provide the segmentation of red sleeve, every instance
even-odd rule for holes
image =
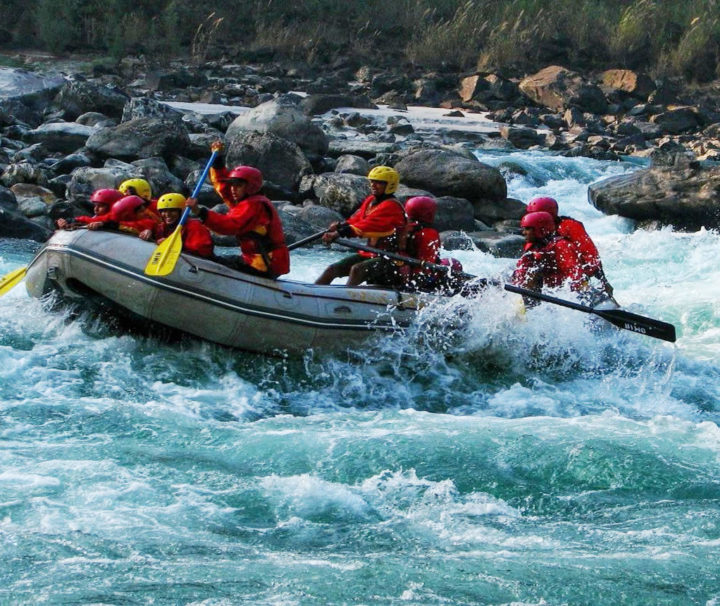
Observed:
[[[406,222],[404,210],[399,202],[393,199],[388,199],[368,210],[366,210],[369,205],[366,200],[361,207],[347,222],[357,237],[365,237],[370,238],[387,236],[392,234],[396,228],[403,226]],[[361,214],[364,209],[366,211]]]
[[[78,216],[73,219],[73,222],[78,223],[84,224],[88,224],[94,222],[98,220],[100,220],[95,217],[87,216]]]
[[[205,225],[214,232],[224,235],[232,235],[241,236],[247,233],[259,225],[267,224],[269,220],[267,213],[261,202],[245,200],[232,208],[228,214],[224,215],[212,211],[208,211]]]
[[[540,259],[541,253],[534,249],[529,249],[517,260],[516,268],[513,273],[511,280],[514,285],[526,288],[530,288],[534,286],[538,279],[540,274]]]
[[[184,226],[185,230],[183,242],[183,248],[189,253],[204,257],[210,257],[213,253],[213,243],[210,231],[198,220],[191,219]]]

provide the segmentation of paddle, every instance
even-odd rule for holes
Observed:
[[[4,295],[8,291],[21,282],[25,275],[27,270],[27,266],[23,266],[7,274],[0,279],[0,296]]]
[[[333,242],[343,246],[371,253],[391,259],[401,261],[408,264],[426,269],[430,269],[434,271],[451,272],[451,267],[444,265],[423,261],[419,259],[391,252],[354,242],[350,240],[339,238]],[[466,280],[476,279],[476,276],[462,272],[456,272],[456,275]]]
[[[670,342],[676,342],[675,327],[671,324],[622,310],[602,310],[554,297],[534,291],[508,284],[504,284],[505,290],[580,311],[597,315],[614,325],[620,328]]]
[[[323,230],[312,235],[291,244],[287,247],[290,252],[295,249],[311,243],[320,239],[328,230]]]
[[[177,226],[171,235],[159,244],[148,261],[144,271],[145,275],[156,276],[166,276],[172,272],[182,251],[182,228],[187,221],[190,213],[190,207],[186,207]],[[196,198],[218,153],[217,151],[213,151],[191,195],[192,198]]]

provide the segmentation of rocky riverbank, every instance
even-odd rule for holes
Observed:
[[[554,65],[515,82],[495,74],[457,74],[395,73],[367,68],[352,70],[341,64],[321,75],[299,65],[240,65],[215,62],[192,69],[180,64],[159,71],[134,57],[115,64],[82,71],[66,64],[64,74],[0,68],[0,215],[0,237],[47,238],[57,217],[84,214],[89,210],[89,193],[100,187],[114,187],[129,176],[149,179],[155,194],[191,190],[207,155],[211,140],[225,139],[229,164],[252,163],[265,173],[267,193],[281,211],[289,241],[300,239],[349,214],[368,189],[365,176],[372,165],[387,164],[396,167],[401,176],[400,199],[426,192],[439,198],[438,222],[446,249],[474,245],[498,255],[516,255],[522,242],[516,231],[524,202],[508,198],[503,174],[475,159],[473,148],[541,149],[560,154],[614,160],[627,156],[650,157],[660,178],[601,183],[591,188],[591,201],[602,210],[659,225],[671,223],[682,229],[718,228],[713,161],[720,156],[720,113],[711,89],[691,96],[672,82],[657,82],[633,71],[611,70],[591,79]],[[200,202],[213,207],[220,201],[206,184]]]

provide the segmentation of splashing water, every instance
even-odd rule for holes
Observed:
[[[128,332],[106,316],[46,307],[14,288],[0,302],[0,522],[2,577],[0,603],[317,604],[716,604],[720,598],[720,442],[719,419],[720,237],[716,232],[634,231],[630,221],[602,215],[587,203],[587,185],[596,179],[633,170],[633,165],[529,152],[481,153],[480,159],[505,171],[511,196],[526,201],[537,194],[557,197],[562,212],[582,220],[596,241],[617,297],[626,309],[676,324],[679,338],[675,346],[614,328],[571,310],[545,304],[519,316],[515,296],[494,290],[474,299],[451,299],[422,311],[413,327],[370,341],[365,348],[332,356],[310,351],[302,359],[261,357],[188,338],[170,340]],[[310,280],[341,253],[308,248],[294,252],[291,278]],[[470,273],[491,277],[509,273],[515,262],[472,251],[452,251]],[[35,245],[3,240],[0,244],[0,271],[7,272],[30,261]]]

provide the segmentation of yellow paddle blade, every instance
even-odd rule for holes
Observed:
[[[159,244],[150,258],[145,268],[144,273],[151,276],[166,276],[172,272],[182,251],[182,240],[181,236],[182,226],[178,226],[173,233],[169,237]]]
[[[27,267],[21,267],[9,273],[0,279],[0,296],[3,295],[19,283],[24,277],[27,271]]]

